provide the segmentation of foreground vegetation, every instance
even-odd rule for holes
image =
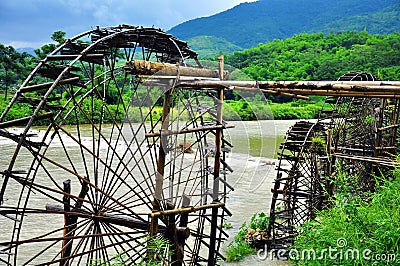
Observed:
[[[377,191],[366,198],[357,196],[349,192],[350,188],[346,186],[347,176],[340,176],[341,183],[332,208],[320,212],[316,220],[305,224],[301,228],[302,232],[296,241],[294,247],[300,254],[305,250],[315,252],[317,259],[297,257],[292,261],[297,265],[399,265],[400,261],[400,214],[399,210],[400,202],[400,169],[395,169],[392,178],[385,177],[377,178],[377,182],[381,183],[378,187]],[[327,253],[323,255],[323,249],[337,249],[331,256]]]
[[[256,248],[251,246],[246,239],[249,232],[258,230],[258,232],[265,232],[268,226],[269,218],[264,212],[254,214],[248,223],[244,222],[241,226],[238,233],[235,237],[233,242],[229,243],[228,247],[226,251],[227,255],[226,258],[227,262],[239,261],[245,257],[249,255],[253,254],[257,252]]]
[[[340,173],[335,180],[336,194],[331,204],[331,208],[318,212],[316,219],[303,225],[299,228],[301,232],[289,253],[289,257],[294,265],[398,265],[400,261],[400,167],[385,176],[376,177],[377,189],[368,195],[359,196],[354,194],[354,188],[349,185],[351,177]],[[248,228],[266,228],[266,226],[259,223],[260,215],[255,214],[249,224],[243,224],[233,242],[228,246],[227,255],[228,261],[237,261],[248,255],[257,253],[256,251],[245,239]],[[268,217],[261,215],[263,221],[268,221]]]

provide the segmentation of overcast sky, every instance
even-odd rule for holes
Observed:
[[[114,26],[122,24],[127,24],[143,26],[152,26],[166,30],[182,22],[199,17],[209,16],[231,8],[243,2],[253,2],[257,0],[0,0],[0,43],[18,48],[25,47],[32,47],[37,48],[46,43],[52,42],[50,37],[53,32],[59,30],[65,31],[68,37],[72,37],[77,34],[98,26]]]

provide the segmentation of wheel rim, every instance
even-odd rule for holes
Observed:
[[[3,218],[8,222],[10,230],[9,240],[2,240],[2,261],[15,265],[32,264],[88,265],[109,262],[117,259],[127,263],[137,262],[146,256],[150,220],[149,216],[154,208],[154,199],[160,152],[164,152],[162,191],[159,197],[159,211],[209,204],[208,190],[213,187],[209,169],[210,160],[206,155],[210,152],[211,130],[196,131],[185,134],[160,135],[160,129],[177,130],[205,127],[216,122],[212,115],[215,108],[215,96],[194,91],[176,90],[170,89],[177,78],[148,85],[142,85],[142,78],[127,72],[124,62],[138,59],[185,64],[190,60],[197,62],[196,53],[190,50],[184,42],[158,30],[127,26],[100,28],[72,38],[41,62],[23,84],[1,117],[2,135],[16,141],[18,145],[9,163],[2,186],[2,197],[5,201],[1,208]],[[190,236],[187,241],[183,241],[185,264],[194,264],[205,260],[209,242],[204,239],[210,230],[204,225],[211,217],[211,210],[201,210],[188,214],[183,226],[190,228]],[[7,120],[7,115],[17,101],[24,101],[34,108],[33,114],[23,121]],[[168,118],[163,121],[159,103],[169,93],[173,98]],[[157,237],[165,235],[168,228],[169,218],[161,217]],[[217,231],[216,250],[208,251],[220,258],[219,243],[225,234],[220,226]],[[19,137],[4,128],[20,123],[25,125]],[[29,99],[29,92],[41,89],[41,99]],[[62,107],[52,104],[53,97],[61,95],[64,100]],[[26,157],[30,157],[31,163],[28,171],[21,171]],[[221,225],[225,214],[224,209],[218,209],[218,220]],[[31,126],[39,122],[47,126],[39,131]],[[177,215],[173,223],[182,226],[182,215]],[[91,43],[83,44],[77,40],[91,37]],[[124,98],[126,90],[132,91],[129,101]],[[225,201],[225,193],[220,193],[220,201]],[[180,144],[190,142],[190,146],[181,148]],[[12,195],[19,194],[17,201]],[[188,148],[194,153],[186,153]]]

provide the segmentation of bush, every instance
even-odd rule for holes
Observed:
[[[246,240],[246,237],[248,233],[249,229],[265,231],[267,229],[269,221],[269,216],[262,212],[261,213],[257,213],[253,215],[249,223],[244,222],[241,226],[236,236],[234,241],[229,244],[226,251],[227,255],[227,261],[230,262],[234,261],[238,261],[249,255],[256,253],[257,249],[249,244]]]
[[[346,189],[339,191],[334,202],[334,207],[330,209],[322,211],[318,214],[316,220],[305,224],[301,228],[301,233],[298,237],[293,247],[298,255],[307,250],[314,250],[318,259],[313,260],[309,260],[299,257],[292,261],[297,265],[399,265],[400,261],[400,214],[399,210],[400,202],[400,168],[394,171],[395,179],[391,181],[383,180],[378,180],[383,184],[373,193],[366,199],[347,192]],[[329,256],[327,252],[322,257],[324,250],[329,248],[336,249],[336,258]],[[394,256],[396,260],[375,260],[379,255]],[[346,256],[346,252],[350,250],[357,250],[359,253],[359,257]],[[370,253],[365,258],[362,252],[370,249]],[[342,256],[338,251],[342,250]]]
[[[246,243],[242,241],[239,241],[235,240],[228,245],[226,260],[228,262],[239,261],[245,257],[249,255],[256,253],[256,249],[251,247]]]
[[[278,120],[299,119],[309,119],[318,118],[319,113],[321,109],[321,106],[313,104],[302,105],[297,103],[293,104],[273,104],[271,105],[271,109],[274,119]]]

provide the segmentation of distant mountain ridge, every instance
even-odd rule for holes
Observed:
[[[231,9],[209,17],[199,18],[182,23],[167,31],[181,39],[188,40],[197,36],[212,36],[221,38],[239,47],[247,48],[276,39],[284,39],[300,33],[331,32],[339,32],[351,30],[364,31],[374,34],[386,34],[400,31],[400,0],[274,0],[261,0],[257,2],[243,3]]]

